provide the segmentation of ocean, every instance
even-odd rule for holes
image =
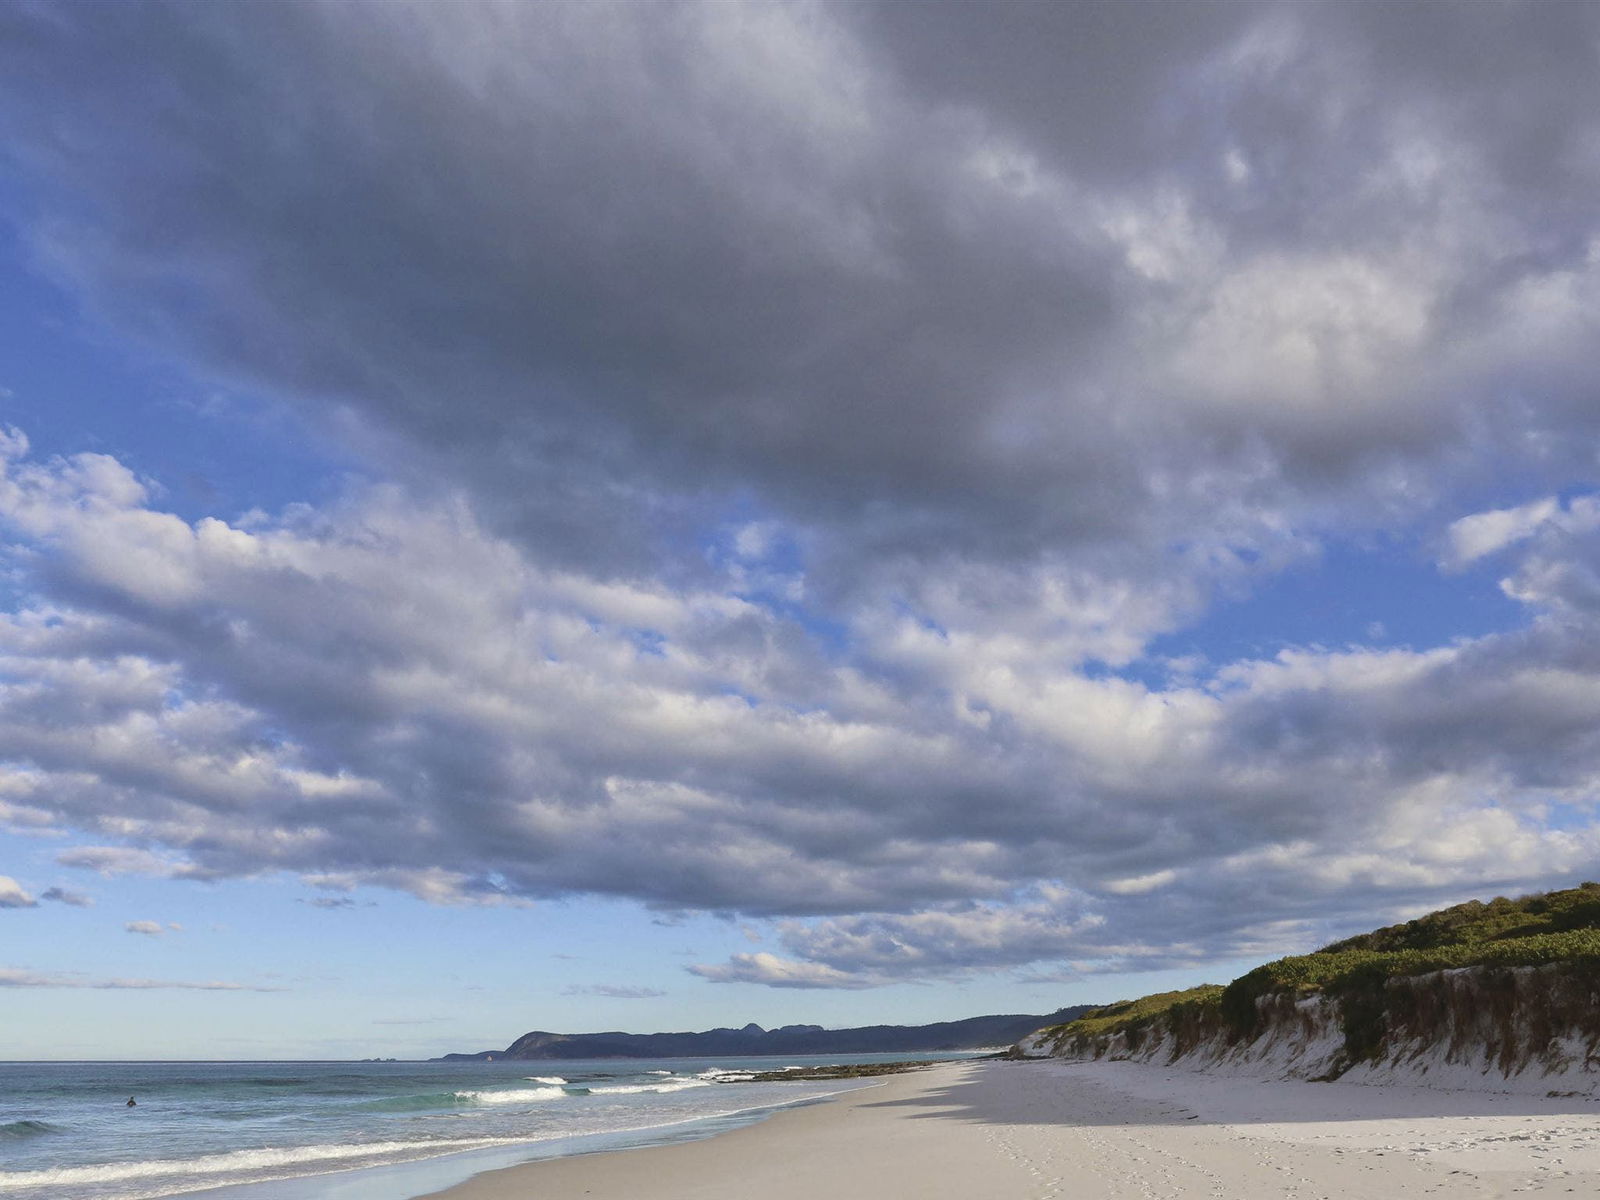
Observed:
[[[872,1081],[734,1082],[746,1071],[832,1063],[968,1057],[956,1054],[885,1054],[781,1058],[373,1063],[333,1062],[0,1063],[0,1200],[146,1200],[221,1188],[214,1200],[407,1200],[487,1169],[543,1157],[696,1138]]]

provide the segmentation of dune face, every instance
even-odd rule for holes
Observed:
[[[1065,1028],[1041,1031],[1018,1044],[1022,1055],[1139,1061],[1286,1078],[1370,1082],[1389,1081],[1441,1087],[1472,1087],[1540,1094],[1551,1092],[1600,1093],[1600,1011],[1591,977],[1556,964],[1540,967],[1454,969],[1385,981],[1379,1004],[1319,994],[1302,997],[1274,993],[1257,998],[1257,1029],[1243,1037],[1216,1010],[1102,1034],[1069,1033]]]
[[[1084,1060],[1130,1060],[1269,1077],[1402,1083],[1544,1094],[1597,1094],[1600,1081],[1600,888],[1589,884],[1566,891],[1488,903],[1471,902],[1333,944],[1317,952],[1265,964],[1224,987],[1207,986],[1115,1004],[1076,1021],[1040,1030],[1017,1045],[1019,1057],[1055,1056]]]

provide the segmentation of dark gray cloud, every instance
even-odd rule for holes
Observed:
[[[1440,466],[1499,416],[1517,378],[1522,430],[1590,421],[1583,314],[1551,311],[1548,290],[1589,278],[1595,82],[1584,58],[1595,17],[1580,5],[1389,7],[1353,14],[1338,5],[1016,5],[1002,20],[955,5],[452,6],[299,3],[239,9],[187,4],[7,9],[7,125],[13,156],[50,205],[32,230],[45,259],[115,322],[285,399],[413,475],[469,486],[492,518],[550,556],[630,570],[680,547],[707,513],[747,493],[813,535],[814,586],[844,586],[862,564],[911,553],[1031,562],[1050,548],[1202,536],[1251,545],[1270,540],[1280,506],[1310,518],[1330,487],[1419,499],[1404,464]],[[1486,365],[1481,340],[1519,320],[1541,326],[1493,345]],[[1466,371],[1498,381],[1487,395],[1463,386]]]
[[[39,900],[54,902],[81,908],[94,906],[94,899],[90,896],[81,892],[57,886],[52,886],[40,894]]]
[[[505,516],[546,551],[598,553],[592,530],[673,517],[673,503],[636,512],[639,480],[672,490],[761,485],[799,504],[856,510],[886,488],[951,517],[951,484],[981,500],[996,472],[981,450],[997,362],[1031,359],[1030,346],[1094,330],[1108,307],[1096,249],[1066,232],[1045,258],[1025,229],[997,240],[1005,199],[970,185],[951,210],[948,129],[925,126],[878,90],[844,29],[777,8],[731,24],[714,8],[481,9],[491,41],[455,40],[456,21],[422,5],[403,23],[379,7],[283,6],[261,15],[151,6],[89,19],[13,13],[8,43],[18,55],[17,154],[43,181],[89,204],[65,204],[46,252],[123,322],[285,394],[349,407],[371,432],[485,479],[488,500],[527,497]],[[47,80],[64,69],[89,84],[55,96]],[[1049,483],[1038,462],[1009,491]],[[95,145],[54,139],[64,119]],[[222,273],[231,294],[201,296]]]
[[[37,462],[8,438],[0,504],[29,601],[0,625],[0,817],[80,834],[62,865],[192,879],[291,871],[326,889],[373,883],[445,902],[509,903],[573,892],[773,918],[780,948],[695,968],[705,978],[829,988],[1053,962],[1066,972],[1192,962],[1290,945],[1370,912],[1593,870],[1599,676],[1593,501],[1556,495],[1593,475],[1600,294],[1595,11],[1583,5],[473,5],[15,5],[0,8],[0,132],[24,197],[15,216],[45,267],[99,319],[215,378],[260,392],[359,453],[379,480],[316,511],[183,523],[113,458]],[[1135,661],[1164,633],[1336,537],[1388,527],[1439,538],[1449,571],[1501,566],[1526,628],[1423,650],[1303,647],[1264,661],[1194,664],[1158,688],[1085,669]],[[1474,498],[1492,484],[1522,491],[1493,512]]]

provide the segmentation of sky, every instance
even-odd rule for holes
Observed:
[[[0,1058],[416,1057],[501,1047],[524,1032],[932,1021],[1111,1000],[1208,980],[1446,904],[1600,878],[1600,9],[1580,3],[608,3],[0,3]]]

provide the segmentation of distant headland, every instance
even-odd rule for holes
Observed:
[[[502,1050],[447,1054],[433,1061],[582,1059],[774,1055],[932,1051],[947,1051],[1006,1046],[1043,1027],[1072,1021],[1095,1006],[1078,1006],[1043,1015],[991,1015],[917,1026],[881,1025],[829,1030],[819,1025],[797,1024],[769,1030],[753,1023],[740,1028],[718,1028],[700,1032],[630,1033],[621,1031],[569,1034],[535,1031],[524,1034]]]

